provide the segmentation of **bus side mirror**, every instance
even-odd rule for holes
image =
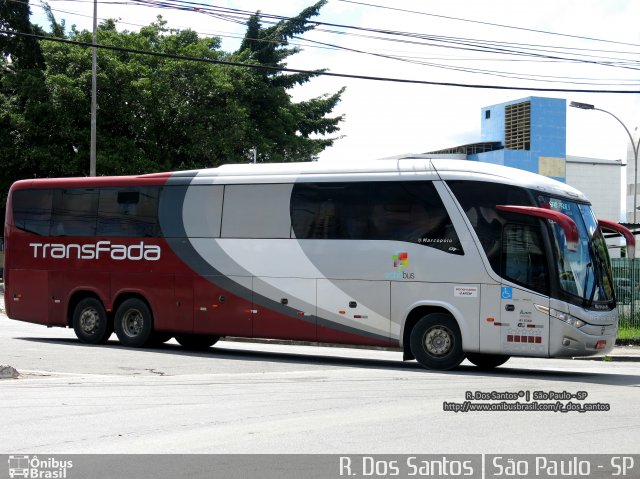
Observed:
[[[544,208],[525,206],[501,205],[496,205],[497,210],[541,218],[551,220],[558,224],[563,230],[565,234],[567,249],[571,251],[577,251],[578,247],[579,233],[577,226],[573,220],[568,216],[562,213],[550,209]]]
[[[625,238],[627,249],[627,257],[634,260],[635,254],[635,238],[632,232],[627,228],[618,223],[606,220],[597,219],[598,225],[601,230],[606,230],[615,232],[621,234]]]

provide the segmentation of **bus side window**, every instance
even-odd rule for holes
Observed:
[[[372,205],[370,212],[371,233],[370,238],[375,239],[384,239],[416,243],[441,250],[451,254],[464,254],[459,238],[443,203],[432,182],[422,181],[407,181],[403,182],[387,182],[373,183],[371,199]]]
[[[367,239],[367,216],[366,212],[368,195],[366,183],[313,183],[307,184],[301,183],[294,186],[291,201],[291,220],[295,237],[299,239]]]
[[[34,190],[18,190],[13,193],[12,204],[13,202],[13,218],[15,226],[22,230],[39,235],[45,236],[49,235],[51,218],[52,200],[52,190],[48,189],[36,189]]]
[[[51,227],[51,235],[56,236],[94,236],[96,232],[98,194],[98,190],[77,188],[73,189],[62,189],[54,190],[53,201],[53,211]]]
[[[122,188],[109,188],[101,189],[98,208],[97,231],[97,236],[124,237],[154,237],[159,236],[158,214],[158,207],[159,187],[124,187]]]

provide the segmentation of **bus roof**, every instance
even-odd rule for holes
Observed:
[[[366,179],[391,180],[401,177],[408,180],[426,178],[448,180],[458,179],[493,182],[525,187],[548,193],[572,198],[582,201],[588,201],[580,191],[556,180],[519,169],[486,163],[434,155],[409,155],[370,161],[312,162],[227,164],[214,168],[174,172],[156,173],[134,176],[107,177],[103,176],[93,178],[87,177],[23,180],[15,183],[11,189],[66,187],[102,187],[132,185],[161,185],[171,178],[173,183],[189,184],[238,183],[260,183],[306,181],[361,181]]]
[[[459,179],[504,183],[536,189],[547,193],[570,197],[583,201],[587,201],[586,197],[578,190],[566,184],[550,178],[523,170],[504,166],[455,158],[444,158],[440,155],[431,156],[416,154],[371,161],[313,162],[226,164],[215,168],[181,172],[176,175],[198,178],[198,182],[207,183],[207,178],[218,180],[217,182],[245,182],[251,177],[251,181],[266,182],[309,176],[313,176],[315,181],[321,177],[336,175],[337,181],[359,177],[363,175],[374,176],[380,179],[402,176],[426,174],[446,180]]]

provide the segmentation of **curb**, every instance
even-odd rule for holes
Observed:
[[[19,377],[19,374],[17,370],[11,366],[7,365],[0,365],[0,379],[14,379]]]
[[[573,360],[590,361],[613,362],[640,362],[640,356],[617,356],[612,356],[587,357],[574,357]]]

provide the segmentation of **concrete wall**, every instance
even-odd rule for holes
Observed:
[[[567,161],[567,179],[566,183],[582,191],[590,200],[597,217],[617,222],[622,220],[622,164],[620,160],[614,161],[568,156]]]
[[[582,191],[590,199],[596,217],[617,222],[624,220],[622,197],[622,184],[623,164],[621,160],[613,161],[568,156],[566,163],[566,183]],[[620,257],[620,246],[624,245],[624,241],[620,239],[608,239],[610,257]]]

